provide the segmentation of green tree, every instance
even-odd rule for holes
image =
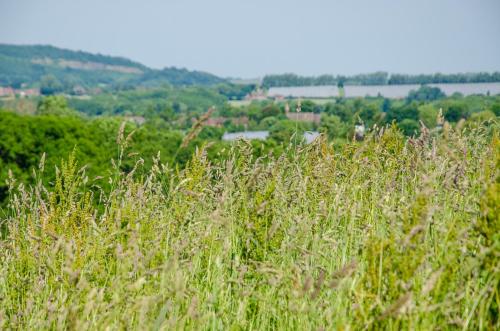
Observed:
[[[309,100],[303,100],[301,103],[301,111],[304,112],[318,112],[316,111],[318,108],[317,106],[313,101]],[[292,111],[295,110],[296,106],[296,104],[294,108],[292,108]]]
[[[439,110],[434,107],[433,105],[429,104],[425,104],[418,107],[418,109],[419,119],[424,123],[426,127],[431,128],[432,128],[436,127],[437,123],[437,117],[439,113]]]
[[[259,124],[258,128],[262,130],[268,130],[275,125],[278,121],[277,117],[271,116],[263,118]]]
[[[62,96],[47,96],[42,99],[39,103],[37,107],[37,115],[46,115],[67,116],[78,116],[78,113],[74,110],[68,107],[66,99]]]
[[[367,104],[361,106],[361,110],[358,113],[358,115],[368,127],[370,127],[377,122],[380,118],[380,114],[379,107],[374,104]]]
[[[341,120],[340,116],[323,114],[321,120],[321,124],[319,130],[321,133],[325,133],[328,137],[330,139],[342,138],[346,138],[348,134],[349,130],[349,125]]]
[[[199,139],[206,140],[220,140],[222,137],[224,133],[224,129],[215,127],[210,127],[204,126],[206,127],[203,127],[198,136]]]
[[[335,115],[339,117],[344,122],[350,122],[352,119],[354,112],[347,104],[343,103],[343,101],[339,101],[341,102],[331,103],[327,104],[324,111],[330,115]]]
[[[445,107],[444,108],[444,117],[447,121],[452,122],[457,122],[461,119],[463,118],[467,118],[469,115],[469,111],[468,106],[466,103],[458,101],[452,101],[454,102],[447,103]]]
[[[53,75],[46,75],[41,78],[40,85],[40,93],[44,95],[52,95],[63,91],[63,86],[59,80]]]
[[[491,106],[491,110],[496,116],[500,116],[500,102],[498,102],[492,105]]]
[[[424,85],[417,90],[414,90],[410,91],[408,96],[407,98],[407,102],[418,101],[432,101],[441,99],[445,97],[446,95],[437,87],[432,87]]]
[[[281,112],[280,108],[275,104],[270,104],[261,109],[261,114],[260,119],[271,116],[278,116]]]
[[[301,123],[288,120],[281,120],[274,125],[270,130],[270,138],[279,143],[289,143],[293,134],[297,132],[297,141],[301,141],[302,137],[303,131]]]
[[[399,123],[398,122],[398,126],[405,135],[410,136],[418,134],[419,130],[419,125],[417,121],[412,119],[406,118]]]
[[[173,107],[169,106],[168,106],[161,111],[160,110],[159,117],[162,119],[167,122],[173,121],[174,120],[178,117]]]
[[[412,103],[398,107],[391,108],[387,113],[387,114],[385,118],[388,123],[390,123],[393,121],[400,122],[404,120],[405,119],[410,119],[416,121],[418,120],[418,107],[416,103]]]
[[[384,98],[384,100],[381,107],[383,112],[385,113],[389,111],[391,107],[391,100],[387,98]]]

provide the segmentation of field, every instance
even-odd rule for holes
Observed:
[[[153,329],[312,330],[345,329],[494,329],[499,327],[500,142],[497,123],[487,127],[445,128],[438,134],[423,130],[419,138],[407,139],[393,127],[374,132],[361,143],[353,142],[334,150],[324,139],[307,146],[293,146],[277,159],[272,155],[254,160],[250,144],[243,141],[233,146],[227,159],[211,164],[200,147],[184,171],[156,163],[149,169],[143,169],[141,159],[126,173],[119,169],[130,151],[126,147],[132,137],[117,136],[121,157],[113,161],[115,172],[100,178],[88,178],[72,156],[60,165],[54,186],[45,187],[40,183],[45,171],[43,159],[33,175],[37,184],[27,187],[10,178],[10,204],[2,220],[2,238],[0,242],[0,328],[41,329]],[[99,182],[110,182],[111,189],[101,192]]]

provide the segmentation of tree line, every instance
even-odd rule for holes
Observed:
[[[412,84],[454,83],[475,83],[500,82],[500,72],[486,73],[488,72],[470,73],[442,74],[443,73],[410,75],[408,74],[390,74],[386,72],[373,72],[375,73],[361,74],[351,76],[337,75],[305,76],[301,76],[290,73],[274,75],[266,75],[263,79],[262,86],[266,88],[274,87],[309,86],[314,86],[335,85],[339,86],[348,85],[389,85]]]

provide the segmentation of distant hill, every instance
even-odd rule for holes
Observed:
[[[14,45],[0,44],[0,86],[20,87],[23,83],[29,86],[40,87],[45,84],[57,89],[69,90],[78,87],[89,88],[106,86],[111,87],[156,86],[167,84],[176,86],[183,85],[210,85],[227,82],[223,79],[208,73],[175,68],[167,68],[160,70],[151,69],[137,62],[121,57],[108,56],[80,51],[75,51],[44,45]]]

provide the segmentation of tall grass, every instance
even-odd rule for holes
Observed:
[[[225,160],[212,165],[200,148],[183,171],[155,162],[151,169],[143,169],[140,158],[131,173],[121,173],[118,159],[113,173],[102,178],[88,178],[72,156],[61,164],[54,186],[42,187],[43,162],[34,174],[37,184],[28,188],[10,178],[10,203],[0,242],[0,328],[5,329],[246,329],[250,330],[287,329],[494,329],[499,327],[500,286],[500,143],[497,126],[456,131],[445,126],[443,134],[431,136],[425,129],[420,137],[407,140],[394,128],[385,128],[370,135],[361,143],[353,142],[336,151],[323,139],[310,145],[294,146],[282,156],[253,159],[251,146],[243,140],[234,146]],[[106,193],[98,188],[101,181],[110,181],[112,189]],[[128,155],[122,142],[121,158]]]

